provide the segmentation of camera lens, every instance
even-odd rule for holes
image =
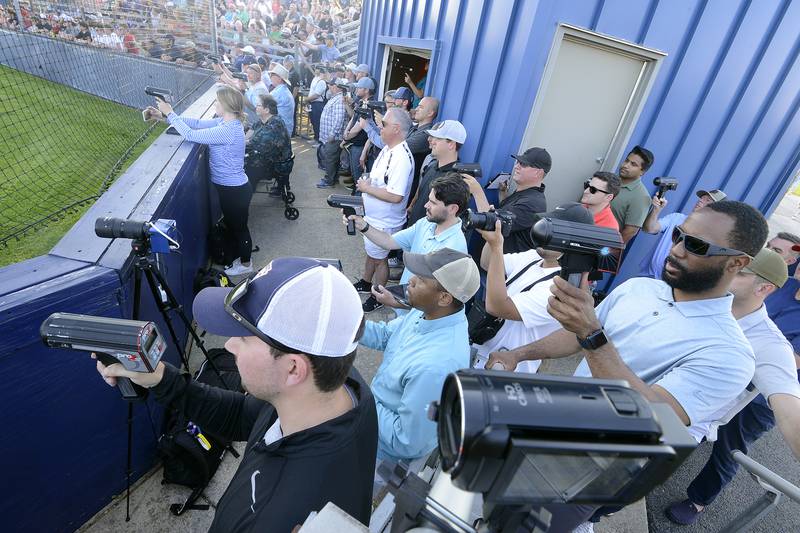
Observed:
[[[95,224],[95,234],[100,237],[105,238],[145,239],[148,235],[148,230],[149,222],[136,221],[111,217],[97,218]]]

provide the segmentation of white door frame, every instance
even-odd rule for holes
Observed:
[[[629,141],[636,123],[654,83],[662,62],[667,55],[665,52],[645,47],[616,38],[567,24],[561,23],[556,30],[546,64],[526,128],[520,143],[520,153],[528,147],[523,145],[528,135],[533,129],[541,110],[548,85],[555,70],[558,56],[562,42],[566,40],[587,46],[591,46],[618,54],[624,55],[643,61],[643,66],[608,149],[602,159],[600,170],[607,171],[616,171],[615,165]]]

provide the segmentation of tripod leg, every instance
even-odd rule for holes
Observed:
[[[132,472],[132,447],[133,425],[133,407],[132,403],[128,403],[127,428],[127,451],[126,474],[126,516],[125,521],[130,522],[130,492]]]
[[[144,273],[152,294],[157,306],[163,317],[168,329],[170,336],[175,347],[178,351],[182,362],[187,372],[190,372],[188,357],[181,345],[172,323],[171,318],[168,313],[170,304],[172,306],[172,301],[169,297],[170,292],[166,289],[164,284],[157,281],[160,277],[160,274],[156,274],[156,271],[153,266],[148,264],[148,268],[144,268]],[[159,286],[167,294],[168,298],[167,303],[163,302]]]
[[[169,307],[175,310],[196,344],[200,349],[209,365],[226,389],[233,390],[226,382],[219,369],[209,355],[202,340],[197,334],[191,322],[169,286],[166,279],[157,269],[151,268],[146,272],[150,275],[154,276],[160,286],[164,291],[167,297]],[[173,341],[177,342],[172,328],[170,325],[170,332],[173,336]],[[164,311],[162,311],[168,324],[170,323]]]

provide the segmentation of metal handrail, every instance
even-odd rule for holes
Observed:
[[[748,456],[739,450],[734,450],[732,453],[734,460],[742,466],[759,480],[759,483],[766,489],[774,488],[776,492],[780,492],[796,502],[800,504],[800,488],[788,481],[758,462]]]

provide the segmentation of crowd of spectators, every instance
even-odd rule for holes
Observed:
[[[513,169],[494,200],[477,178],[453,171],[470,133],[460,121],[440,116],[440,102],[411,79],[380,96],[369,65],[341,64],[331,28],[356,15],[358,7],[344,2],[220,4],[220,26],[234,32],[255,31],[262,41],[237,42],[214,67],[224,88],[218,94],[218,120],[184,121],[162,103],[148,113],[171,122],[186,138],[211,145],[212,180],[238,228],[239,259],[225,271],[232,276],[249,276],[233,289],[219,288],[198,295],[194,315],[211,330],[226,336],[251,396],[209,396],[201,387],[178,380],[176,370],[162,364],[153,377],[130,374],[119,368],[97,366],[108,381],[123,375],[155,389],[157,398],[184,398],[188,411],[217,434],[250,441],[241,466],[217,510],[217,528],[236,523],[291,526],[330,499],[362,521],[368,520],[374,458],[409,461],[424,457],[436,448],[436,426],[422,414],[439,395],[446,374],[467,366],[536,373],[542,360],[582,354],[575,376],[625,380],[649,401],[668,403],[696,441],[720,437],[710,464],[688,490],[688,499],[670,507],[667,514],[677,523],[692,524],[731,478],[730,449],[745,447],[776,423],[796,456],[800,457],[800,386],[797,371],[800,349],[800,276],[797,272],[800,237],[784,232],[768,240],[768,222],[756,209],[717,190],[698,190],[692,212],[661,215],[669,199],[650,195],[642,180],[656,162],[655,147],[634,146],[615,169],[581,177],[583,192],[566,205],[548,205],[546,185],[555,162],[545,147],[532,146],[513,156]],[[254,186],[280,172],[290,158],[299,85],[308,86],[305,102],[315,134],[321,189],[341,188],[340,176],[350,173],[348,193],[362,196],[366,215],[345,217],[364,236],[365,270],[353,284],[327,266],[310,260],[276,260],[259,271],[251,261],[247,214]],[[561,254],[537,246],[530,229],[542,216],[618,231],[621,246],[629,245],[640,231],[660,236],[636,276],[605,295],[592,294],[589,272],[578,288],[559,277]],[[314,450],[314,483],[291,489],[305,496],[278,505],[275,481],[262,479],[272,455],[303,471],[305,459],[293,449],[304,442]],[[513,215],[508,232],[500,224],[476,232],[482,241],[478,261],[469,255],[461,219],[471,201],[479,213],[501,208]],[[384,352],[372,385],[367,386],[352,366],[358,343]],[[504,321],[495,333],[479,340],[469,331],[467,315],[477,309]],[[578,506],[553,515],[555,527],[563,531],[608,510]],[[391,306],[397,316],[388,321],[368,320],[369,312]],[[352,451],[360,450],[355,474],[343,483],[340,465],[357,461]],[[358,448],[348,450],[343,428],[358,435]],[[276,55],[274,46],[290,41],[292,49]],[[305,307],[300,321],[296,301],[319,303]],[[391,278],[401,282],[400,294],[388,289]],[[471,304],[483,284],[480,306]],[[762,396],[747,392],[751,382]]]
[[[0,8],[0,28],[29,32],[190,66],[209,66],[204,57],[212,51],[209,5],[188,3],[183,1],[143,0],[117,0],[99,4],[75,5],[46,4],[33,9],[24,3],[20,4],[20,21],[12,4]],[[217,53],[230,55],[234,47],[251,46],[266,54],[281,55],[303,43],[301,51],[297,53],[312,62],[321,59],[333,61],[338,57],[333,43],[342,26],[360,18],[361,0],[287,0],[238,2],[218,0],[214,5],[218,38]]]

